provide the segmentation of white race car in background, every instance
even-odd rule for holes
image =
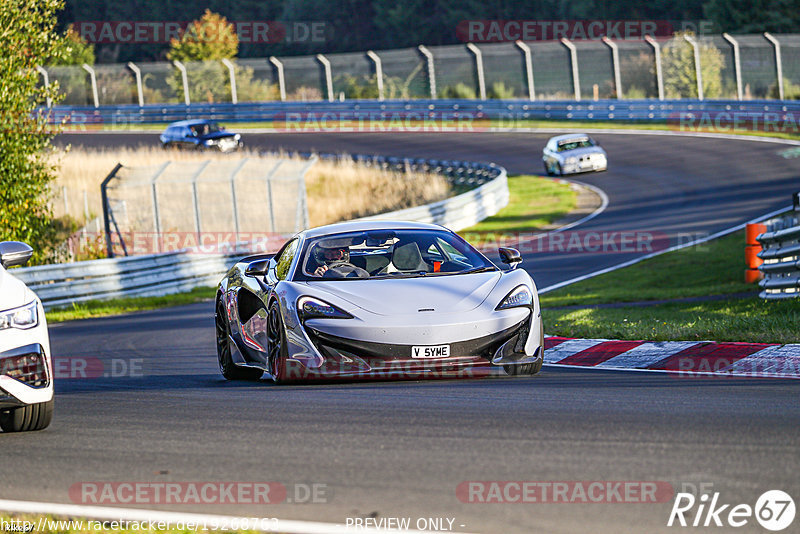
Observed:
[[[550,139],[543,150],[543,161],[545,172],[551,176],[596,171],[607,171],[607,153],[592,138],[585,134],[568,134],[554,137]]]
[[[8,268],[26,263],[33,253],[32,248],[22,242],[9,241],[0,243],[0,332],[0,427],[5,432],[13,432],[45,429],[50,424],[53,412],[53,375],[48,330],[41,301],[23,282],[10,274]]]

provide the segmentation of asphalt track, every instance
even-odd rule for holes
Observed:
[[[764,490],[781,489],[800,498],[800,385],[796,380],[681,378],[661,374],[546,368],[536,377],[274,387],[271,383],[225,383],[216,371],[211,303],[56,325],[50,330],[54,356],[89,363],[90,375],[118,371],[125,375],[59,380],[54,425],[39,433],[0,436],[4,475],[0,498],[72,503],[69,488],[86,481],[279,481],[292,491],[301,484],[326,484],[327,503],[262,505],[138,505],[142,507],[342,522],[348,517],[451,517],[457,530],[479,532],[651,532],[675,530],[665,527],[673,500],[656,504],[470,504],[459,501],[455,489],[465,481],[665,481],[676,490],[711,483],[723,503],[754,503]],[[788,204],[790,192],[797,188],[800,163],[779,156],[782,145],[737,140],[597,134],[611,156],[608,173],[581,176],[581,180],[601,187],[609,196],[609,208],[579,230],[603,232],[635,231],[655,233],[674,245],[679,233],[713,233]],[[514,172],[539,172],[538,156],[546,134],[369,134],[247,135],[249,146],[494,161]],[[576,251],[567,253],[527,253],[526,263],[540,287],[631,259],[635,253]],[[153,134],[65,135],[61,142],[103,145],[153,143]],[[760,532],[753,519],[741,532]]]

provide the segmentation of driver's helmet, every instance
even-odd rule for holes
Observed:
[[[335,263],[342,262],[349,263],[350,260],[349,247],[340,243],[330,242],[323,241],[317,244],[313,252],[315,260],[319,266],[325,265],[327,266]]]

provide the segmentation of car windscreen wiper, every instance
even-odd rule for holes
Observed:
[[[498,269],[497,268],[493,266],[480,266],[482,267],[478,267],[457,273],[453,273],[456,274],[469,274],[474,273],[494,271]]]
[[[375,278],[381,278],[400,277],[426,276],[428,272],[423,270],[417,271],[399,271],[384,273],[377,276],[372,277]]]

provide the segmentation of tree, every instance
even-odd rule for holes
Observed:
[[[73,25],[69,25],[59,42],[55,55],[44,62],[48,65],[79,65],[86,64],[93,65],[96,59],[95,54],[94,45],[88,42],[84,39],[74,30]]]
[[[199,64],[191,65],[187,68],[187,78],[191,102],[214,102],[230,100],[231,92],[228,70],[219,60],[236,58],[238,50],[238,39],[233,26],[226,18],[207,9],[200,19],[194,21],[189,24],[180,39],[171,39],[170,50],[167,55],[168,59],[183,62],[203,62]],[[182,94],[183,84],[181,73],[177,72],[169,81],[176,93]]]
[[[233,25],[223,16],[206,9],[201,18],[190,23],[179,39],[171,39],[170,44],[170,50],[167,55],[168,60],[187,61],[196,61],[230,59],[236,57],[238,50],[239,40]]]
[[[693,46],[685,40],[684,35],[693,36],[692,32],[676,32],[673,39],[663,48],[662,62],[665,97],[670,98],[698,98],[696,71]],[[713,98],[720,97],[722,93],[722,71],[724,64],[721,52],[711,44],[700,41],[699,46],[702,83],[704,98]]]
[[[704,13],[714,24],[716,31],[744,33],[779,32],[796,32],[800,24],[800,12],[796,0],[752,0],[746,3],[739,0],[710,0],[704,4]]]
[[[54,177],[54,169],[48,160],[47,151],[51,139],[58,129],[48,124],[48,116],[35,111],[48,97],[57,101],[57,83],[45,88],[39,84],[40,78],[36,68],[46,58],[58,57],[62,53],[61,38],[55,28],[57,11],[62,7],[62,0],[0,0],[0,47],[4,51],[0,57],[0,119],[3,133],[0,137],[0,240],[19,240],[27,242],[35,248],[37,261],[45,256],[53,234],[52,215],[48,204],[49,187]]]
[[[195,102],[212,102],[227,101],[231,99],[230,71],[222,62],[223,59],[233,59],[237,56],[239,40],[233,24],[224,17],[207,9],[201,18],[190,23],[180,39],[173,39],[170,44],[170,50],[167,55],[168,59],[189,63],[187,67],[187,80],[189,87],[190,101]],[[266,101],[278,98],[277,88],[265,81],[255,79],[253,69],[235,65],[234,74],[237,84],[237,95],[241,101]],[[177,71],[174,76],[168,80],[176,94],[183,94],[183,83],[181,73]]]

